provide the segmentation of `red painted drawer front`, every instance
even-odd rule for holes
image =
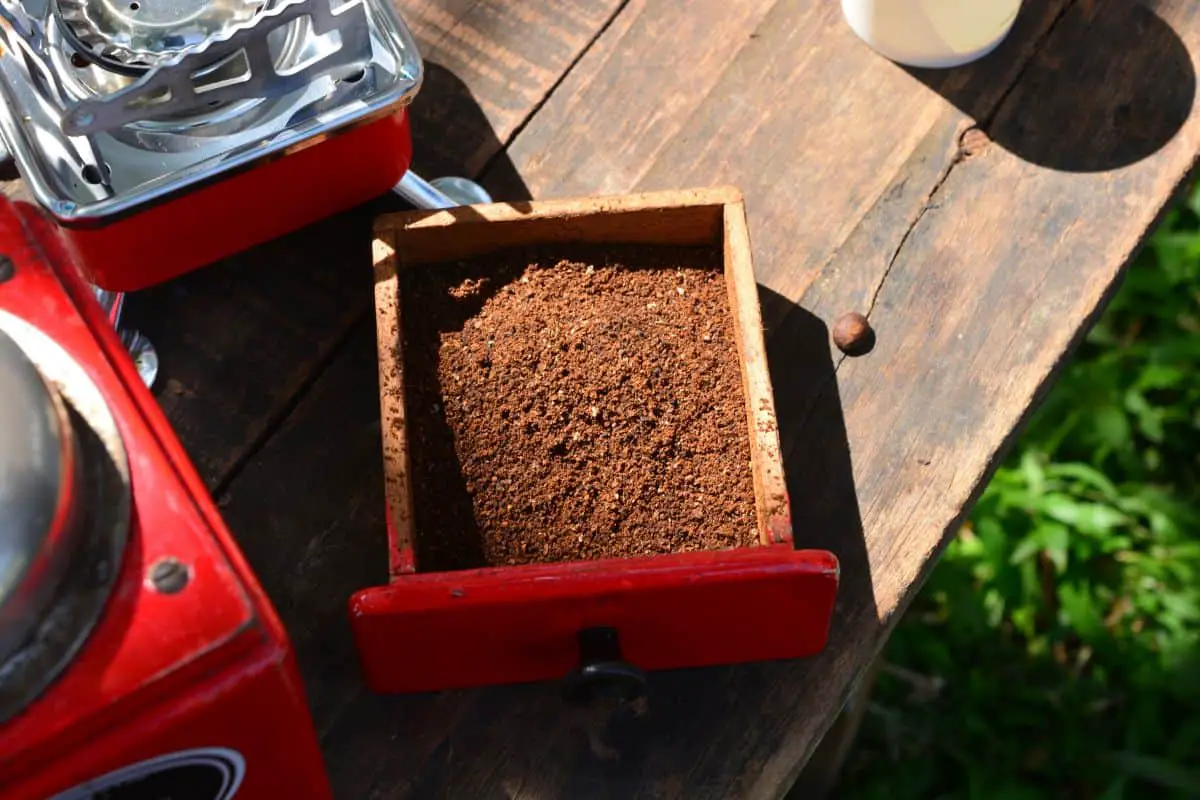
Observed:
[[[354,596],[349,607],[368,685],[378,692],[409,692],[490,684],[563,679],[579,662],[578,633],[592,627],[615,627],[625,659],[640,669],[650,670],[803,657],[819,651],[825,644],[838,582],[838,563],[828,552],[797,550],[790,544],[644,558],[397,576],[389,586],[367,589]]]

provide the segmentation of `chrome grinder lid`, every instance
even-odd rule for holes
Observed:
[[[31,194],[59,223],[74,227],[101,226],[224,177],[398,112],[412,100],[421,85],[423,69],[416,42],[391,0],[0,0],[0,142],[8,149]]]
[[[64,32],[76,45],[81,55],[118,70],[142,71],[232,32],[236,26],[249,22],[268,4],[268,0],[53,0],[55,14]]]

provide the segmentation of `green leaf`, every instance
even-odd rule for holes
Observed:
[[[1088,464],[1072,462],[1052,464],[1047,467],[1046,472],[1047,477],[1051,479],[1069,479],[1077,481],[1103,494],[1106,498],[1115,499],[1120,495],[1114,483],[1101,472]]]
[[[1036,496],[1044,493],[1046,485],[1046,475],[1041,463],[1039,454],[1031,450],[1023,453],[1020,462],[1020,468],[1028,486],[1029,494]]]
[[[1161,599],[1164,610],[1169,614],[1184,622],[1195,622],[1200,621],[1200,604],[1196,595],[1190,594],[1165,593]]]
[[[1136,385],[1139,389],[1145,390],[1164,389],[1174,388],[1183,384],[1191,377],[1190,372],[1181,367],[1169,364],[1148,364],[1138,378]]]
[[[1096,409],[1091,420],[1091,428],[1103,443],[1113,450],[1121,450],[1132,446],[1132,428],[1126,415],[1122,409],[1114,405],[1105,405]]]
[[[1083,514],[1082,503],[1072,496],[1061,493],[1051,493],[1042,497],[1038,505],[1038,510],[1051,518],[1069,525],[1074,525],[1079,517]]]
[[[1044,496],[1039,504],[1039,510],[1051,518],[1089,534],[1102,535],[1127,522],[1127,516],[1115,507],[1093,502],[1081,502],[1066,494],[1056,493]]]
[[[1053,563],[1060,574],[1065,571],[1068,559],[1068,551],[1070,543],[1070,533],[1067,528],[1059,525],[1046,525],[1039,529],[1038,537],[1044,551]]]
[[[1149,440],[1156,443],[1162,443],[1164,436],[1163,413],[1161,409],[1151,405],[1141,393],[1131,389],[1125,396],[1125,408],[1137,418],[1139,432]]]
[[[1085,640],[1094,641],[1106,635],[1102,617],[1089,586],[1085,584],[1065,584],[1059,587],[1059,599],[1066,622]]]
[[[1037,629],[1037,618],[1038,614],[1037,609],[1032,606],[1024,606],[1013,610],[1011,617],[1014,626],[1021,634],[1027,638],[1032,638],[1036,635]]]
[[[1042,543],[1039,536],[1031,535],[1019,542],[1012,552],[1010,559],[1011,564],[1019,564],[1030,559],[1040,551],[1042,547]]]
[[[1100,552],[1107,554],[1117,553],[1127,550],[1133,546],[1133,539],[1127,536],[1115,535],[1104,537],[1100,544]]]

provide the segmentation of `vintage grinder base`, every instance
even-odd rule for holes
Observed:
[[[331,796],[303,688],[285,632],[101,308],[75,271],[46,219],[31,208],[0,200],[0,382],[5,388],[0,419],[0,646],[0,796],[14,800],[174,797],[218,800],[286,797],[318,800]]]

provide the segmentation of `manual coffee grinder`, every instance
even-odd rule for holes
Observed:
[[[134,332],[116,333],[125,292],[162,282],[392,190],[421,207],[443,207],[486,197],[470,182],[427,183],[407,170],[412,155],[407,107],[420,85],[423,68],[412,35],[386,0],[0,0],[0,138],[33,201],[0,198],[0,660],[0,797],[15,800],[292,798],[326,800],[329,789],[296,664],[285,632],[154,399],[143,384],[153,381],[153,349]]]
[[[418,207],[441,207],[488,199],[478,186],[460,179],[429,183],[408,172],[412,151],[407,108],[422,84],[422,62],[410,30],[386,0],[0,0],[0,136],[34,200],[53,222],[56,232],[118,325],[122,294],[159,283],[349,208],[393,189]],[[141,336],[124,333],[146,380],[154,379],[154,351]]]

